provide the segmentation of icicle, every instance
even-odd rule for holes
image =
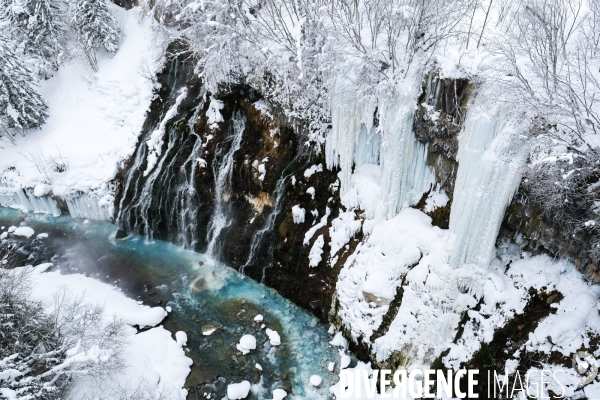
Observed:
[[[506,209],[519,185],[521,177],[521,167],[525,164],[527,153],[527,146],[512,139],[527,127],[516,130],[504,112],[497,110],[488,113],[489,103],[469,108],[463,131],[459,138],[458,160],[459,164],[452,203],[450,219],[450,231],[455,235],[453,248],[450,258],[450,264],[455,267],[470,264],[486,266],[490,261],[499,229]]]
[[[233,159],[235,152],[240,149],[243,133],[245,128],[246,118],[242,113],[238,112],[233,115],[231,120],[230,133],[228,138],[218,144],[215,150],[215,154],[213,164],[213,172],[215,187],[215,209],[211,220],[208,227],[207,241],[208,243],[207,254],[213,257],[216,255],[216,247],[221,231],[225,228],[230,225],[229,211],[227,206],[231,193],[231,181],[234,163]],[[229,148],[225,146],[230,143]]]
[[[327,167],[331,169],[337,167],[341,170],[339,174],[341,183],[340,194],[342,198],[350,188],[353,167],[365,164],[380,164],[382,171],[382,192],[384,196],[382,209],[378,211],[377,219],[392,218],[403,208],[416,204],[435,181],[433,169],[426,164],[427,148],[416,140],[413,129],[414,111],[414,99],[410,90],[407,95],[399,95],[389,102],[370,96],[362,97],[357,93],[352,78],[337,78],[331,96],[332,129],[327,137],[325,146]],[[381,123],[377,130],[373,124],[376,107]]]
[[[13,187],[0,183],[0,206],[13,208],[22,210],[24,212],[30,212],[38,214],[47,214],[55,216],[60,216],[61,214],[56,202],[52,197],[47,196],[37,197],[30,193],[19,187]]]
[[[81,218],[97,220],[111,220],[113,216],[113,208],[111,204],[103,199],[101,199],[92,194],[83,193],[78,195],[65,198],[71,218]]]

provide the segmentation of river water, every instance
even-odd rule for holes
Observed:
[[[205,393],[215,393],[212,398],[224,398],[227,384],[248,379],[258,390],[248,398],[271,399],[272,389],[282,388],[291,394],[285,399],[330,399],[329,388],[336,380],[337,365],[339,360],[338,350],[328,344],[331,338],[326,329],[314,316],[280,296],[277,292],[240,274],[233,269],[209,259],[205,255],[185,250],[165,242],[132,235],[123,239],[115,239],[117,228],[109,222],[90,221],[65,217],[25,214],[12,209],[0,208],[0,226],[25,225],[33,228],[36,233],[49,233],[48,239],[18,239],[23,264],[36,264],[50,261],[64,273],[82,273],[119,287],[129,296],[138,299],[151,306],[170,306],[173,310],[162,324],[172,332],[183,330],[188,334],[189,355],[193,360],[192,370],[186,383],[191,399],[204,398]],[[235,347],[243,334],[253,334],[257,339],[257,350],[243,356]],[[280,333],[282,345],[271,346],[262,324]],[[308,383],[312,374],[320,375],[325,381],[317,388]],[[331,361],[336,361],[336,370],[330,373],[326,367]],[[253,320],[258,313],[264,315],[264,321],[260,323]],[[258,363],[263,369],[261,374],[254,365]],[[211,335],[202,334],[214,329]]]

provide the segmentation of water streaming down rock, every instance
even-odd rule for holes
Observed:
[[[215,149],[214,160],[212,165],[215,189],[214,199],[215,205],[211,221],[208,228],[207,237],[208,246],[207,249],[207,254],[212,257],[218,257],[219,250],[218,246],[221,232],[225,228],[231,224],[231,210],[228,205],[232,189],[232,176],[234,164],[234,155],[240,148],[242,142],[242,138],[246,124],[246,117],[239,111],[233,115],[229,129],[227,138],[219,143]]]
[[[170,215],[171,225],[175,226],[178,235],[176,243],[186,248],[194,249],[198,243],[198,214],[201,206],[198,197],[198,193],[196,187],[196,169],[202,161],[201,157],[203,148],[203,142],[199,135],[195,133],[193,125],[198,119],[200,111],[205,103],[201,102],[196,108],[193,115],[188,122],[189,132],[195,141],[189,155],[183,164],[179,168],[178,172],[180,184],[177,187],[174,202],[174,206],[170,211]]]
[[[522,140],[518,143],[513,139],[526,131],[527,127],[513,122],[507,112],[497,107],[492,108],[483,100],[479,105],[476,99],[467,114],[464,128],[459,137],[458,168],[450,217],[450,231],[455,235],[449,263],[456,267],[466,264],[472,264],[482,267],[487,265],[491,259],[496,240],[505,211],[519,185],[521,177],[521,168],[525,164],[528,147]]]
[[[264,247],[264,243],[268,242],[269,248],[267,252],[267,259],[262,268],[261,284],[265,282],[265,276],[266,268],[270,265],[273,260],[273,252],[275,243],[272,239],[267,241],[269,235],[273,234],[275,223],[282,211],[284,204],[285,190],[287,182],[291,175],[289,174],[281,177],[277,182],[276,188],[274,193],[275,197],[275,204],[271,211],[268,215],[265,223],[262,228],[255,233],[250,244],[250,249],[248,257],[244,264],[240,269],[241,274],[245,274],[245,268],[254,264],[257,260],[260,250]]]
[[[192,71],[175,56],[159,77],[161,91],[153,103],[138,146],[123,179],[116,222],[124,230],[142,234],[149,238],[159,238],[169,240],[186,247],[194,246],[198,237],[190,232],[193,228],[190,213],[197,213],[198,206],[195,201],[194,182],[197,165],[197,157],[202,145],[200,138],[195,133],[193,127],[203,106],[204,91],[199,81],[193,79]],[[181,152],[193,149],[192,153],[182,156]],[[180,157],[185,157],[186,161],[182,165],[178,163]]]

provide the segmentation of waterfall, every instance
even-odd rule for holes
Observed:
[[[202,153],[203,145],[202,139],[194,131],[194,125],[205,102],[201,102],[195,109],[194,113],[188,122],[190,136],[195,139],[192,149],[186,160],[180,167],[178,172],[180,184],[177,187],[173,206],[170,211],[170,217],[171,225],[175,226],[177,234],[176,243],[186,248],[194,249],[198,242],[198,212],[200,207],[196,187],[196,170],[200,161]]]
[[[240,272],[244,275],[246,267],[251,265],[255,262],[266,236],[273,232],[273,229],[277,218],[281,213],[284,203],[286,183],[291,174],[286,175],[282,175],[277,182],[274,193],[275,197],[275,204],[268,216],[262,228],[256,232],[252,238],[248,257],[244,265],[240,268]],[[272,260],[274,242],[272,240],[269,244],[269,253],[268,253],[270,260],[263,266],[263,270],[261,282],[265,283],[265,277],[266,269]]]
[[[214,202],[215,200],[215,207],[212,218],[208,226],[207,239],[208,245],[207,254],[213,257],[217,256],[217,243],[222,230],[231,224],[229,208],[228,205],[231,194],[231,183],[234,164],[234,153],[239,150],[241,144],[246,122],[246,117],[239,111],[233,114],[228,131],[228,135],[226,139],[220,142],[215,149],[214,160],[212,164],[215,189]]]
[[[477,101],[469,109],[463,130],[459,136],[458,167],[450,218],[450,230],[454,236],[454,246],[450,256],[450,265],[457,267],[466,264],[485,266],[489,263],[505,211],[519,185],[521,177],[521,168],[526,161],[527,147],[523,142],[514,140],[528,128],[522,124],[519,128],[517,122],[513,123],[508,114],[497,108],[489,110],[490,105],[485,103],[478,105]]]
[[[180,169],[176,161],[188,158],[189,153],[180,154],[194,148],[197,152],[200,140],[193,130],[193,126],[197,121],[199,111],[203,106],[204,90],[200,83],[193,80],[193,66],[179,57],[173,57],[163,72],[158,76],[161,87],[160,98],[153,103],[137,147],[124,175],[118,201],[116,224],[124,230],[141,234],[153,239],[160,231],[160,239],[170,240],[187,247],[194,242],[197,238],[174,232],[174,227],[167,224],[182,226],[181,220],[186,218],[177,218],[182,210],[173,202],[175,189],[186,199],[177,203],[186,205],[185,213],[194,208],[190,199],[194,197],[190,192],[188,197],[180,186],[182,181],[187,183],[193,178],[195,166],[188,163]],[[187,230],[191,229],[188,223]]]
[[[170,157],[172,151],[175,147],[178,137],[174,131],[176,128],[177,124],[170,124],[168,131],[168,140],[167,149],[160,157],[156,165],[149,174],[144,173],[146,179],[140,192],[134,204],[127,207],[137,209],[137,214],[136,225],[138,224],[141,218],[143,233],[147,238],[153,238],[154,231],[151,219],[149,213],[153,200],[157,200],[153,194],[155,183],[162,186],[163,182],[158,182],[159,177],[163,171],[165,162],[173,162],[174,158]],[[144,152],[148,154],[148,159],[152,160],[149,150]],[[142,153],[143,148],[148,146],[141,146],[140,153]],[[165,118],[171,114],[169,109]],[[139,226],[135,226],[134,229],[139,230]],[[170,172],[170,168],[166,167],[166,170]],[[169,157],[171,161],[166,161]]]

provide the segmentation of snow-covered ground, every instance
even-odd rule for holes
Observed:
[[[83,60],[75,59],[62,66],[52,78],[42,83],[40,91],[49,103],[49,117],[45,125],[39,130],[30,130],[25,137],[16,136],[16,144],[4,143],[0,150],[0,191],[8,191],[15,187],[27,188],[38,197],[53,193],[64,198],[76,196],[78,192],[93,193],[92,200],[104,207],[101,216],[112,216],[112,196],[109,184],[122,164],[133,152],[152,98],[153,86],[152,78],[162,64],[165,40],[151,18],[142,18],[138,8],[127,11],[112,4],[111,9],[119,22],[124,37],[116,56],[110,58],[105,54],[98,54],[99,71],[94,74]]]
[[[168,313],[161,307],[148,307],[126,296],[116,288],[92,278],[78,274],[63,275],[59,270],[45,272],[53,264],[42,264],[35,267],[25,267],[31,271],[32,291],[32,298],[44,302],[51,311],[54,303],[53,296],[62,290],[66,290],[75,298],[85,296],[86,303],[103,306],[106,325],[115,317],[122,320],[126,324],[124,333],[125,343],[122,358],[125,362],[124,370],[112,375],[110,380],[104,380],[99,384],[92,379],[86,377],[75,379],[72,391],[74,398],[96,398],[100,393],[111,398],[110,393],[122,395],[131,390],[147,391],[153,395],[162,393],[166,399],[185,399],[187,391],[183,388],[192,363],[191,359],[186,357],[183,347],[186,343],[185,333],[177,332],[175,341],[170,332],[159,325]],[[69,355],[72,357],[81,357],[92,349],[78,348]],[[151,328],[138,334],[134,325]]]

